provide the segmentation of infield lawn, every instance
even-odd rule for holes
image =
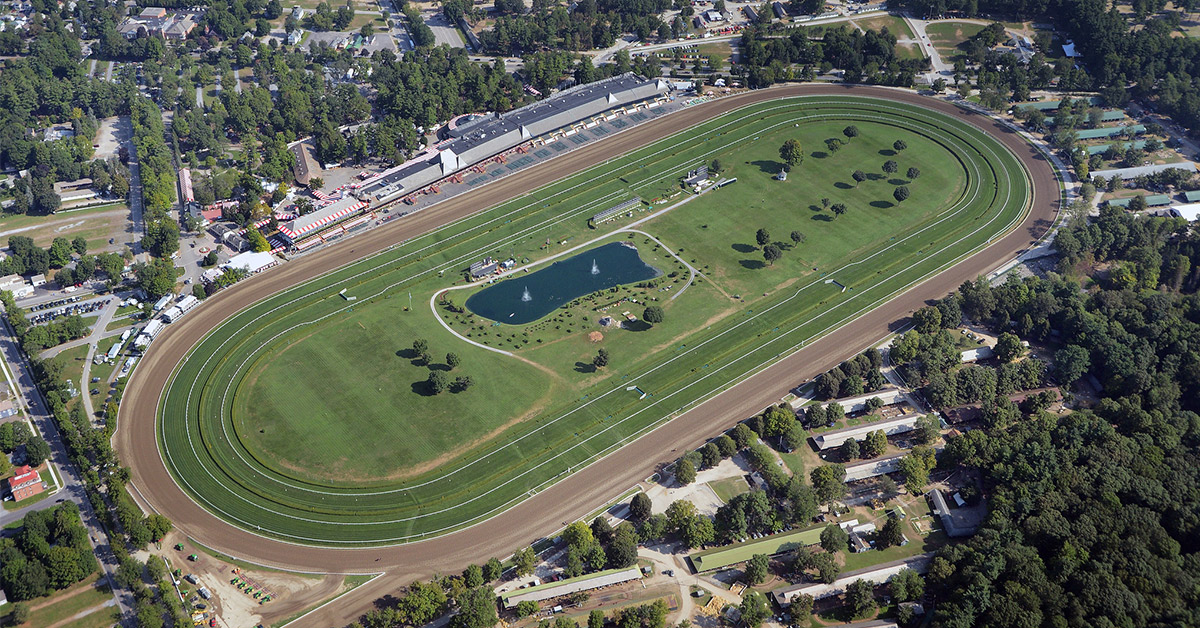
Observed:
[[[715,156],[725,165],[721,176],[739,178],[734,186],[702,195],[638,227],[661,241],[708,277],[672,302],[688,277],[688,269],[646,236],[632,233],[614,235],[638,246],[645,262],[676,275],[649,289],[626,286],[598,293],[528,325],[507,325],[465,312],[457,314],[438,308],[466,338],[513,352],[535,364],[476,349],[447,334],[425,306],[407,312],[405,295],[391,294],[302,330],[257,355],[239,389],[233,415],[238,435],[258,461],[284,474],[317,477],[333,482],[376,482],[415,476],[483,441],[498,430],[533,418],[608,376],[590,364],[599,346],[609,351],[614,368],[625,371],[656,359],[663,350],[812,274],[910,231],[963,193],[967,176],[949,149],[913,131],[881,123],[855,123],[860,135],[848,140],[845,121],[827,121],[777,129]],[[658,302],[669,313],[665,322],[648,329],[602,330],[596,320],[628,311],[639,317],[647,302]],[[430,395],[425,383],[431,369],[470,376],[478,385],[464,392]],[[801,141],[807,155],[785,182],[773,179],[783,166],[777,151],[788,138]],[[755,239],[757,228],[766,228],[786,254],[768,266]],[[679,191],[676,171],[632,189],[647,199],[666,184]],[[410,348],[416,338],[428,339],[435,364],[418,365]],[[543,243],[529,242],[508,251],[525,259],[538,259],[550,252]],[[432,293],[450,282],[424,281],[413,297],[424,306]],[[451,372],[443,356],[453,350],[468,360]],[[908,185],[914,196],[898,204],[891,195],[897,185]],[[847,212],[838,217],[821,203],[845,203]],[[459,305],[480,288],[450,294]],[[835,137],[844,147],[831,155],[824,142]],[[586,238],[589,231],[577,222],[572,239]],[[797,246],[789,237],[796,229],[809,238]],[[899,164],[896,175],[882,172],[888,159]],[[921,176],[909,181],[905,176],[909,167],[919,167]],[[857,184],[851,175],[861,168],[868,179]],[[588,331],[602,331],[600,343],[588,339]],[[892,147],[897,139],[908,146],[898,154]],[[602,304],[622,303],[597,312]],[[667,203],[688,199],[690,192]]]

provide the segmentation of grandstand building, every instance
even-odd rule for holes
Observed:
[[[360,183],[344,193],[345,197],[282,225],[279,230],[287,246],[301,250],[328,238],[325,232],[336,235],[371,219],[373,210],[418,191],[445,178],[526,143],[558,134],[569,136],[601,114],[618,114],[640,106],[653,106],[666,99],[670,86],[668,82],[627,73],[622,75],[564,90],[546,99],[505,113],[475,114],[458,118],[442,132],[449,140],[428,149],[406,162]]]

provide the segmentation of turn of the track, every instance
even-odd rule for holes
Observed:
[[[860,350],[929,299],[942,297],[965,281],[990,271],[1038,240],[1052,225],[1060,204],[1059,186],[1049,162],[1015,132],[990,118],[963,110],[953,104],[904,91],[874,87],[813,84],[776,87],[722,98],[655,120],[559,158],[546,165],[505,177],[481,191],[452,198],[434,207],[240,283],[210,298],[191,316],[165,330],[144,357],[124,395],[114,446],[132,470],[131,486],[142,504],[169,517],[180,531],[224,553],[270,567],[317,572],[385,572],[382,576],[304,618],[297,626],[342,626],[355,620],[377,597],[390,593],[415,578],[460,570],[467,564],[501,556],[593,510],[615,494],[650,475],[657,464],[703,441],[782,397],[788,384],[812,377]],[[154,426],[158,401],[175,365],[206,332],[249,303],[495,204],[496,200],[511,198],[739,107],[782,96],[853,94],[913,103],[972,123],[992,135],[1019,157],[1030,174],[1033,193],[1032,209],[1016,229],[972,257],[922,283],[685,414],[509,510],[471,528],[436,539],[387,548],[345,549],[303,547],[257,536],[218,519],[194,503],[172,480],[159,455]]]

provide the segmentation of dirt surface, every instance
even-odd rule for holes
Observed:
[[[458,196],[414,215],[244,281],[208,299],[196,313],[169,327],[153,344],[126,390],[114,446],[132,470],[131,486],[140,502],[171,518],[182,532],[227,554],[273,567],[311,571],[387,573],[292,625],[299,626],[344,626],[354,621],[380,597],[417,578],[459,571],[466,565],[506,554],[594,510],[616,493],[652,474],[659,463],[671,457],[670,451],[698,446],[711,436],[782,398],[790,384],[812,377],[869,346],[929,299],[942,297],[967,280],[989,272],[1028,247],[1049,229],[1060,207],[1059,189],[1050,164],[1018,135],[992,119],[911,92],[875,87],[810,84],[777,87],[726,97],[659,118],[535,168],[500,179],[482,190]],[[228,524],[195,504],[173,481],[159,456],[154,425],[158,401],[174,366],[205,333],[248,304],[387,247],[483,209],[742,106],[783,97],[822,94],[870,96],[920,105],[976,124],[1011,149],[1029,170],[1035,192],[1031,212],[1015,230],[979,253],[823,337],[767,369],[507,511],[463,531],[426,541],[385,548],[349,549],[304,547],[258,536]]]
[[[210,555],[175,531],[164,539],[161,550],[153,551],[168,561],[172,569],[181,569],[180,587],[189,591],[186,608],[189,614],[196,611],[193,601],[207,605],[206,617],[217,616],[218,624],[233,627],[267,625],[286,619],[319,604],[344,590],[344,576],[335,574],[319,576],[264,570],[248,570]],[[263,604],[231,582],[234,578],[254,583],[256,592],[265,589],[274,595],[271,602]],[[201,600],[196,593],[199,587],[206,587],[212,594],[212,600]],[[182,577],[193,575],[198,583],[193,584]],[[183,543],[184,550],[174,550],[175,543]],[[197,555],[197,561],[190,561],[187,557],[193,554]]]

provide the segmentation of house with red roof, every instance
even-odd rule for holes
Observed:
[[[42,493],[45,489],[39,474],[36,470],[27,465],[15,468],[15,475],[6,480],[8,489],[12,496],[14,501],[18,502]]]

